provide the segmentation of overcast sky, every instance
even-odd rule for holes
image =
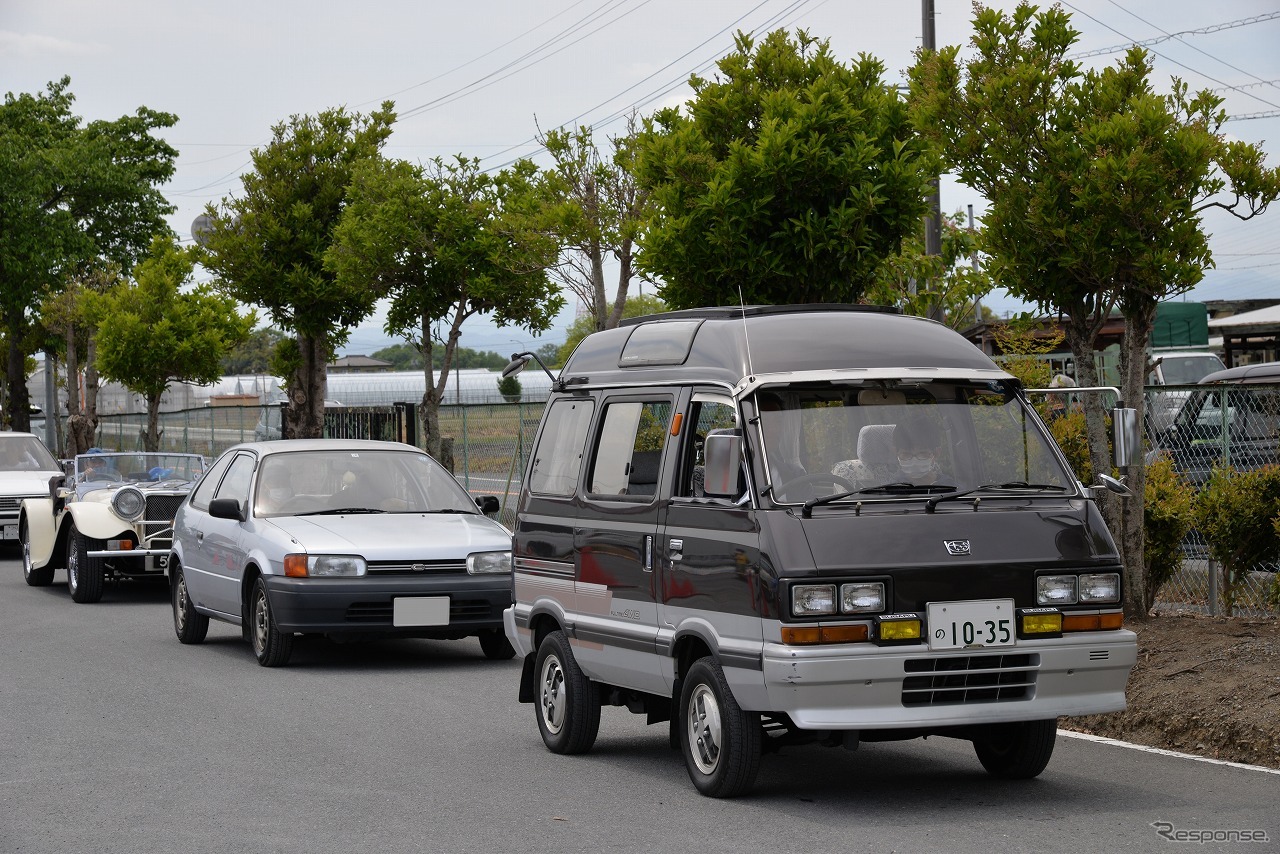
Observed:
[[[921,5],[912,0],[498,0],[339,3],[289,0],[190,2],[184,0],[0,0],[0,75],[6,92],[34,92],[69,74],[77,113],[86,120],[118,118],[142,105],[176,114],[180,122],[165,134],[180,153],[176,176],[164,191],[177,210],[170,223],[182,239],[190,240],[191,223],[207,203],[238,195],[252,149],[267,143],[273,123],[338,106],[367,113],[386,98],[395,101],[399,118],[385,154],[414,162],[457,154],[483,158],[485,168],[497,168],[522,155],[546,164],[533,140],[538,128],[592,124],[599,140],[621,130],[621,117],[633,107],[643,114],[684,101],[691,93],[685,81],[731,50],[733,32],[802,28],[829,41],[840,58],[868,52],[885,62],[889,82],[901,82],[921,39]],[[1101,52],[1080,61],[1102,65],[1117,61],[1128,42],[1160,39],[1150,46],[1161,92],[1175,74],[1195,88],[1222,89],[1229,114],[1244,117],[1225,126],[1230,135],[1266,147],[1272,167],[1280,163],[1280,5],[1274,0],[1206,3],[1183,0],[1075,0],[1063,4],[1082,35],[1077,52]],[[1217,216],[1207,221],[1217,264],[1191,297],[1202,299],[1280,297],[1280,206],[1248,224]],[[523,330],[473,321],[464,329],[463,346],[502,352],[562,339],[575,307],[573,302],[540,340]],[[937,44],[968,44],[971,6],[967,0],[935,0]],[[354,329],[344,353],[370,353],[392,343],[378,315]],[[980,195],[945,178],[941,193],[944,212],[984,207]],[[986,302],[1001,313],[1021,306],[995,294]]]

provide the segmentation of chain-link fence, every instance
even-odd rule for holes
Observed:
[[[1280,462],[1280,386],[1151,386],[1147,392],[1146,446],[1148,463],[1158,454],[1168,455],[1191,489],[1199,490],[1215,465],[1247,470]],[[451,439],[453,470],[464,486],[475,495],[496,495],[501,500],[501,521],[510,525],[528,456],[545,402],[526,402],[449,405],[440,407],[440,434]],[[162,450],[201,453],[212,458],[238,442],[279,437],[279,405],[209,406],[161,414]],[[1185,542],[1182,566],[1157,592],[1157,608],[1223,613],[1221,567],[1210,561],[1204,537],[1194,529]],[[326,435],[391,439],[423,446],[415,404],[329,408],[325,413]],[[1280,558],[1259,564],[1235,580],[1235,613],[1245,615],[1280,614]],[[103,416],[98,439],[99,446],[121,450],[140,450],[146,414]],[[1054,390],[1072,408],[1079,402],[1079,390]]]

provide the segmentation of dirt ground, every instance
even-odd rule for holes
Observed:
[[[1128,708],[1123,712],[1059,720],[1062,727],[1140,744],[1280,769],[1280,619],[1224,618],[1183,615],[1161,615],[1142,623],[1125,624],[1138,635],[1138,659],[1127,686]]]

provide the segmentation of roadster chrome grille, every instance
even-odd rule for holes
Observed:
[[[158,548],[162,542],[169,542],[172,538],[172,524],[178,508],[186,496],[184,492],[183,494],[146,494],[143,532],[149,548]]]
[[[903,665],[909,675],[904,679],[901,700],[905,706],[969,704],[1029,700],[1035,684],[1039,655],[1024,653],[909,659]]]

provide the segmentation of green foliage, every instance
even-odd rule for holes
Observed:
[[[965,214],[958,212],[942,219],[941,255],[926,255],[923,219],[915,233],[903,241],[901,248],[883,261],[863,297],[864,302],[876,305],[895,305],[906,314],[932,318],[940,309],[943,322],[953,329],[963,329],[975,322],[975,303],[993,289],[993,282],[984,269],[974,267],[972,260],[979,248],[980,234],[967,228]]]
[[[579,297],[595,321],[595,329],[615,328],[630,292],[635,238],[648,202],[648,192],[637,186],[633,170],[635,119],[630,117],[625,135],[611,139],[612,157],[602,157],[590,127],[582,126],[573,131],[561,128],[538,136],[554,164],[542,173],[537,184],[544,201],[536,209],[534,227],[554,234],[560,245],[560,262],[551,269],[552,276]],[[612,306],[605,288],[605,262],[611,258],[617,264],[618,278]]]
[[[158,237],[153,241],[150,255],[134,268],[134,282],[125,282],[92,300],[91,318],[98,329],[96,365],[102,376],[118,382],[147,399],[149,415],[157,414],[161,396],[170,382],[212,383],[221,376],[221,360],[232,347],[246,339],[257,318],[252,313],[243,317],[236,312],[234,301],[203,286],[185,292],[182,287],[190,282],[195,264],[192,251],[182,249],[170,239]],[[148,450],[156,450],[155,419],[151,418],[147,438]]]
[[[574,320],[567,329],[566,341],[557,347],[555,361],[557,365],[563,365],[584,337],[598,330],[594,317],[587,315],[581,315]],[[623,308],[621,317],[625,319],[661,313],[668,311],[666,304],[659,298],[651,295],[638,295],[628,298]]]
[[[513,325],[535,332],[547,329],[564,303],[545,272],[556,259],[556,242],[527,226],[541,200],[532,180],[537,170],[528,160],[493,175],[481,172],[478,160],[461,157],[448,163],[438,158],[423,168],[403,161],[371,160],[355,171],[348,203],[325,261],[340,285],[374,284],[391,299],[385,330],[419,344],[425,354],[432,354],[434,339],[445,344],[440,377],[424,396],[423,419],[428,451],[439,455],[438,404],[457,347],[463,321],[474,315],[489,315],[499,327]]]
[[[73,113],[69,78],[64,77],[36,95],[6,93],[0,112],[0,308],[8,350],[6,384],[14,405],[5,407],[7,422],[20,429],[28,427],[26,376],[19,373],[27,355],[37,343],[30,340],[31,321],[44,294],[57,291],[81,269],[100,260],[112,261],[126,271],[146,250],[153,234],[169,232],[164,218],[173,210],[157,187],[172,178],[177,151],[154,133],[174,125],[178,117],[143,107],[114,121],[95,121],[84,124]]]
[[[1160,587],[1170,579],[1178,569],[1182,560],[1182,544],[1194,521],[1194,501],[1193,492],[1177,471],[1169,457],[1162,456],[1148,466],[1144,489],[1144,557],[1146,580],[1146,606],[1148,610],[1153,606]]]
[[[285,336],[281,331],[273,327],[268,326],[251,332],[245,341],[234,347],[223,357],[221,364],[221,372],[226,375],[245,374],[261,374],[270,371],[272,356]]]
[[[410,370],[419,370],[423,368],[424,362],[421,351],[417,346],[407,343],[398,343],[379,350],[370,355],[375,358],[390,362],[393,370],[403,371]]]
[[[1210,556],[1222,566],[1220,590],[1228,617],[1234,613],[1238,585],[1254,565],[1265,560],[1273,560],[1280,549],[1280,534],[1272,521],[1280,514],[1280,467],[1273,465],[1250,471],[1240,471],[1230,468],[1215,468],[1195,499],[1195,524],[1207,540]]]
[[[375,279],[340,279],[325,263],[357,164],[376,158],[390,133],[395,118],[392,102],[386,102],[368,117],[338,108],[310,116],[294,116],[272,128],[272,140],[263,148],[252,151],[253,171],[242,176],[243,194],[206,209],[213,222],[205,237],[201,263],[218,276],[216,287],[242,304],[263,307],[274,325],[293,336],[293,343],[279,342],[272,360],[272,369],[284,378],[289,391],[289,406],[285,415],[291,436],[320,436],[323,417],[323,394],[326,366],[353,328],[369,315],[386,287]]]
[[[424,360],[420,349],[416,345],[408,343],[399,343],[377,351],[371,355],[375,358],[390,362],[392,366],[391,370],[421,370],[424,366]],[[508,363],[509,358],[492,351],[481,351],[459,346],[455,352],[452,364],[459,369],[470,369],[483,368],[493,370],[500,370]],[[443,366],[444,353],[439,349],[432,349],[433,366],[438,370]]]
[[[498,392],[509,402],[515,402],[519,401],[522,391],[522,387],[517,376],[513,375],[500,378],[497,385]]]
[[[637,178],[652,195],[652,208],[640,237],[639,269],[663,282],[660,294],[674,308],[739,303],[738,287],[747,303],[856,302],[880,265],[917,226],[926,209],[924,196],[935,165],[927,144],[910,129],[905,102],[883,79],[884,65],[864,53],[848,67],[833,56],[828,45],[799,30],[794,39],[779,29],[757,43],[747,34],[736,35],[737,50],[719,61],[716,79],[691,78],[695,95],[685,111],[665,108],[646,121],[635,142]]]

